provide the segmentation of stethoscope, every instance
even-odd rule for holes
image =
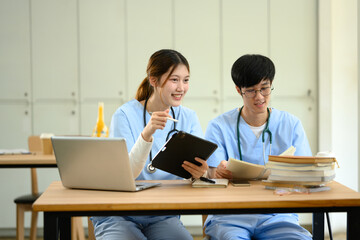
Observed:
[[[147,166],[147,171],[150,173],[154,173],[156,170],[156,168],[152,166],[152,152],[151,149],[149,154],[150,160],[149,158],[150,163]],[[147,124],[146,119],[146,108],[148,100],[148,97],[145,101],[144,105],[143,116],[144,127],[146,127]],[[176,128],[176,122],[173,122],[173,129],[168,132],[166,139],[167,142],[171,134],[179,131]],[[175,113],[173,108],[171,106],[170,108],[172,115],[173,118],[176,119],[175,117]]]
[[[271,155],[272,139],[272,134],[270,130],[269,130],[270,112],[269,108],[267,108],[268,116],[265,128],[262,133],[263,154],[264,165],[266,164],[265,161],[265,133],[268,133],[269,137],[270,146],[270,150],[269,155]],[[243,107],[241,107],[237,118],[237,132],[238,144],[238,148],[241,162],[243,160],[242,157],[241,147],[240,140],[240,127],[239,129],[240,122],[240,118]]]

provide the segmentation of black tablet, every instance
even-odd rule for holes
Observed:
[[[159,152],[157,153],[152,162],[152,165],[157,168],[162,170],[184,178],[190,178],[192,175],[181,166],[185,160],[193,163],[197,165],[201,164],[195,160],[195,157],[198,157],[206,161],[212,153],[216,150],[217,146],[215,143],[206,140],[185,132],[179,131],[172,136],[165,144]]]

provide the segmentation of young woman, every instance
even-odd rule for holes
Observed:
[[[300,120],[289,113],[269,107],[275,70],[274,64],[269,58],[259,55],[243,55],[232,65],[232,78],[236,86],[236,90],[243,100],[243,106],[229,111],[210,121],[205,135],[207,139],[218,144],[218,148],[208,159],[210,177],[232,179],[232,173],[225,168],[229,157],[253,163],[264,165],[268,160],[268,155],[278,155],[292,146],[296,147],[295,155],[304,156],[312,156],[307,138]],[[311,234],[299,225],[297,214],[243,214],[241,215],[209,215],[206,224],[206,234],[214,240],[220,239],[224,240],[229,239],[312,239]]]
[[[110,137],[122,137],[126,139],[129,155],[134,177],[139,180],[182,179],[174,175],[154,168],[151,164],[152,159],[171,135],[180,130],[202,137],[202,131],[198,118],[194,111],[180,105],[189,88],[189,65],[185,57],[175,50],[164,49],[156,52],[150,58],[146,72],[147,76],[140,85],[134,99],[121,106],[113,115],[110,128]],[[178,216],[114,216],[112,217],[92,217],[96,239],[193,239],[189,233],[182,224]],[[185,161],[183,165],[184,169],[191,173],[194,178],[198,178],[204,175],[208,168],[206,161],[196,158],[202,165],[198,166],[189,162]],[[175,118],[178,122],[171,121],[167,118]]]

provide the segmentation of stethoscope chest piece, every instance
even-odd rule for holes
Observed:
[[[152,154],[151,149],[149,155],[150,162],[147,166],[146,168],[149,173],[153,173],[156,172],[156,168],[152,166]],[[148,100],[149,99],[146,99],[144,105],[143,115],[144,127],[146,127],[146,108]],[[176,122],[174,122],[173,129],[167,134],[166,141],[168,140],[171,134],[171,133],[178,132],[178,130],[176,128]],[[174,119],[176,119],[175,117],[175,113],[172,107],[170,107],[172,114]]]
[[[154,173],[156,170],[156,168],[152,166],[152,163],[149,163],[147,166],[147,171],[150,173]]]

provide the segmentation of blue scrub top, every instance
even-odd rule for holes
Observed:
[[[312,156],[311,150],[303,127],[299,119],[290,113],[272,108],[269,123],[269,129],[272,133],[272,142],[271,155],[279,155],[291,146],[296,147],[295,155],[300,156]],[[240,159],[238,148],[237,130],[237,119],[239,112],[238,107],[221,115],[210,121],[205,134],[205,138],[219,145],[218,146],[217,150],[212,154],[207,162],[210,167],[217,167],[222,160],[227,160],[230,158]],[[262,137],[257,138],[243,118],[241,116],[240,121],[240,137],[242,156],[242,160],[248,162],[256,164],[264,165]],[[270,149],[269,136],[266,132],[265,137],[265,162],[267,162]]]
[[[126,139],[128,152],[130,152],[133,146],[140,135],[144,128],[143,115],[144,106],[138,101],[134,99],[126,103],[117,109],[112,117],[109,134],[110,137],[121,137]],[[179,120],[176,125],[176,129],[190,133],[199,137],[203,137],[203,134],[198,117],[194,111],[182,106],[173,107],[175,114],[175,119]],[[173,121],[167,121],[166,127],[162,130],[157,130],[153,135],[152,157],[154,157],[158,151],[162,148],[166,141],[167,134],[173,129],[174,123]],[[172,174],[157,169],[155,173],[150,173],[146,170],[146,166],[150,163],[148,158],[144,168],[141,173],[137,178],[137,180],[162,180],[183,179]],[[146,114],[146,123],[148,123],[151,117],[147,111]],[[173,115],[170,110],[170,115]]]

